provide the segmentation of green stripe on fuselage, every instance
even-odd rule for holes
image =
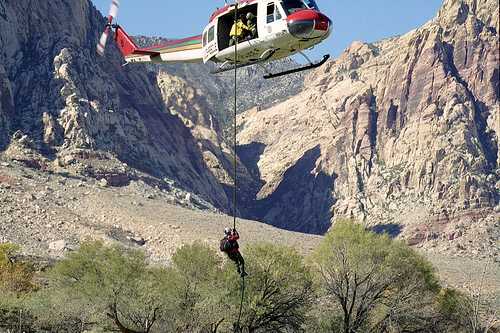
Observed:
[[[176,48],[193,45],[200,44],[200,48],[201,46],[201,39],[197,39],[189,41],[183,42],[182,42],[165,46],[163,46],[156,48],[151,49],[151,51],[158,51]]]

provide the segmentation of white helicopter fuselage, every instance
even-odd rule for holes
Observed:
[[[243,14],[251,12],[255,14],[257,27],[257,36],[252,39],[241,41],[235,46],[228,46],[230,26],[234,23],[234,5],[227,6],[215,12],[203,33],[203,61],[224,62],[234,63],[235,57],[235,52],[237,48],[237,63],[241,64],[257,62],[265,57],[266,61],[275,60],[287,57],[303,50],[309,49],[320,43],[331,34],[331,21],[316,8],[302,8],[294,13],[286,10],[287,1],[261,0],[240,1],[237,12]]]
[[[110,29],[114,29],[116,42],[124,58],[127,63],[184,63],[209,62],[222,63],[213,73],[220,73],[230,69],[284,58],[312,47],[320,43],[330,35],[332,30],[332,23],[330,19],[320,12],[314,0],[239,0],[237,4],[232,4],[216,10],[212,15],[208,24],[201,35],[180,39],[166,41],[158,45],[142,48],[136,45],[131,37],[125,32],[121,26],[112,24],[117,11],[117,0],[113,1],[106,29],[98,43],[97,52],[103,56],[106,42]],[[322,65],[329,56],[327,54],[320,63],[314,64],[310,61],[310,66],[298,70],[313,68]],[[232,29],[236,19],[240,26],[251,26],[255,29],[248,28]],[[232,32],[237,32],[241,29],[241,34],[237,36],[231,36]],[[286,74],[291,71],[286,71],[280,74]]]

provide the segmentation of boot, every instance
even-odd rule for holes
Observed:
[[[244,266],[242,264],[241,269],[241,274],[240,271],[239,269],[238,273],[239,271],[240,275],[242,278],[248,275],[245,270]]]

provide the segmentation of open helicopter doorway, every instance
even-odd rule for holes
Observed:
[[[230,45],[230,35],[231,29],[234,23],[234,10],[233,10],[218,18],[217,28],[217,32],[219,51],[228,48]],[[248,24],[246,17],[248,13],[252,13],[254,16],[255,24],[259,25],[258,24],[257,15],[257,4],[253,4],[251,5],[247,5],[243,7],[238,8],[238,16],[242,15],[243,20],[246,25]],[[258,38],[258,26],[254,36],[248,36],[244,40],[240,40],[240,43],[246,41]]]

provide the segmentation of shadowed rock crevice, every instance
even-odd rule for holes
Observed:
[[[391,238],[395,238],[401,233],[402,229],[403,228],[399,225],[395,224],[380,224],[370,228],[370,230],[378,234],[386,234],[390,236]]]
[[[331,207],[335,201],[332,195],[335,177],[325,173],[316,165],[322,152],[319,145],[305,152],[295,164],[285,171],[282,180],[273,193],[267,197],[260,199],[254,198],[254,202],[246,212],[245,218],[251,218],[288,230],[319,234],[325,233],[330,226],[330,221],[332,217]],[[247,145],[238,150],[241,159],[247,162],[250,169],[257,162],[264,145],[256,143]]]
[[[490,80],[490,83],[494,92],[495,92],[497,100],[498,99],[500,99],[500,70],[499,68],[495,68]]]
[[[391,130],[391,131],[395,132],[396,128],[396,123],[398,115],[398,106],[393,104],[394,101],[391,99],[389,108],[387,112],[387,116],[386,125],[387,129]]]
[[[369,124],[367,130],[368,134],[371,152],[369,162],[369,169],[370,174],[373,166],[373,160],[376,155],[377,149],[378,125],[378,120],[377,101],[376,96],[372,95],[370,99],[369,112],[369,120],[368,118]]]
[[[0,150],[4,149],[8,146],[10,139],[11,130],[10,125],[11,120],[14,114],[14,108],[12,94],[9,80],[4,70],[3,66],[0,65]]]
[[[265,149],[266,145],[256,142],[254,142],[249,144],[237,146],[237,153],[239,158],[245,167],[246,167],[253,179],[255,181],[262,185],[265,183],[261,179],[260,171],[258,165],[259,159]]]

